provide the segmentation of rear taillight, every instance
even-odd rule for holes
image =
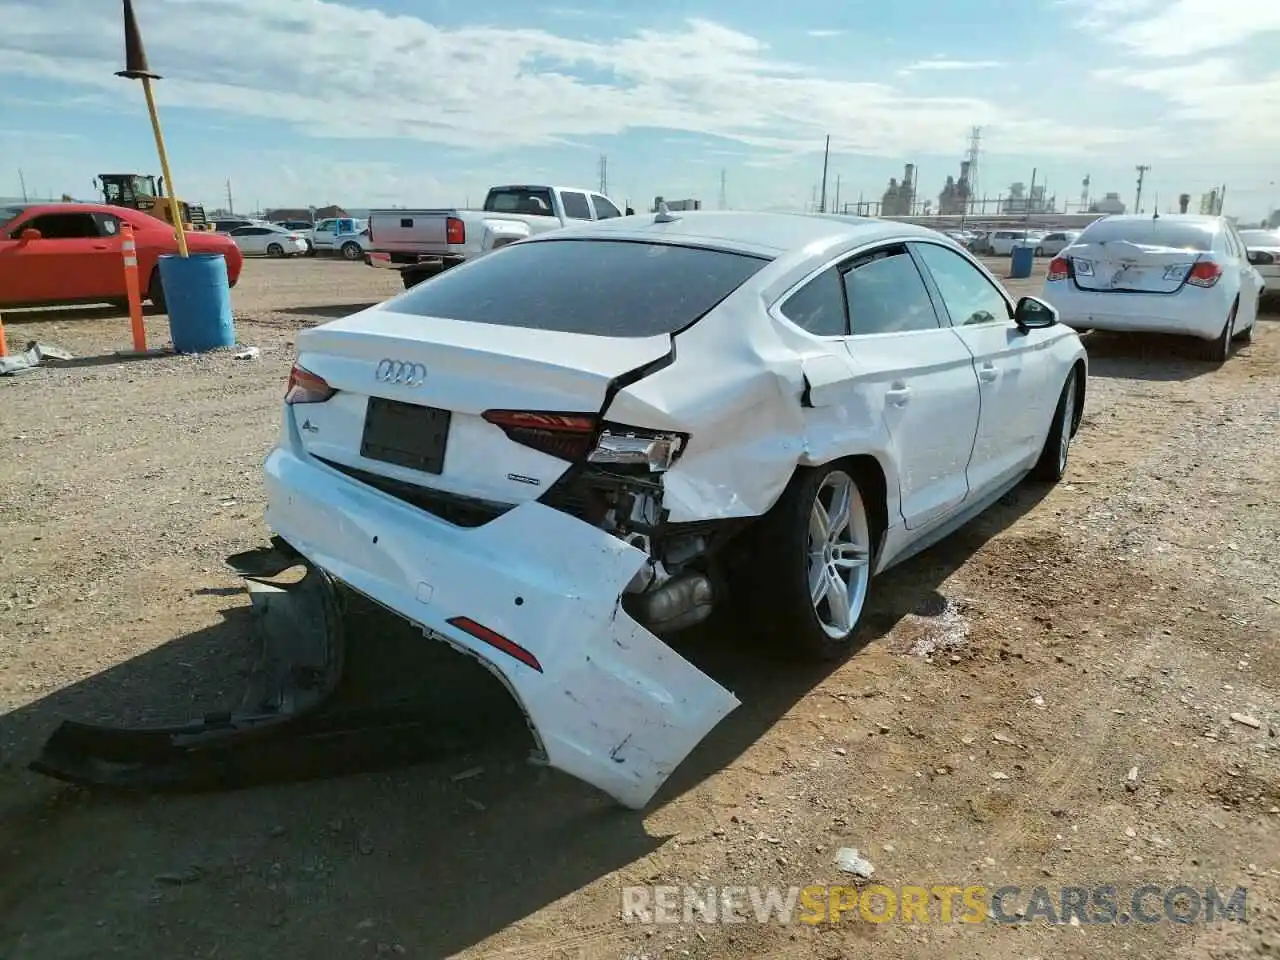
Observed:
[[[324,379],[295,363],[290,373],[285,399],[286,405],[321,403],[331,398],[337,391],[328,384]]]
[[[1195,263],[1186,279],[1187,283],[1204,288],[1213,287],[1220,279],[1223,271],[1221,265],[1213,261],[1205,260]]]
[[[1049,264],[1047,276],[1047,281],[1054,281],[1063,280],[1067,278],[1069,274],[1069,259],[1061,257],[1055,257]]]
[[[461,219],[454,217],[448,217],[446,221],[446,242],[451,245],[460,245],[466,243],[466,237],[465,224]]]
[[[640,467],[652,472],[666,471],[677,458],[687,442],[687,436],[673,432],[654,431],[602,422],[597,415],[536,411],[488,410],[482,414],[483,419],[501,428],[512,441],[571,462],[586,462],[625,467]]]
[[[599,427],[599,418],[592,414],[505,410],[486,410],[481,414],[484,420],[499,427],[513,441],[559,458],[574,462],[583,461],[593,448]]]

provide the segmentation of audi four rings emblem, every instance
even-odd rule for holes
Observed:
[[[379,363],[375,372],[375,378],[382,382],[413,386],[421,385],[425,380],[427,373],[425,366],[419,363],[406,362],[384,358]]]

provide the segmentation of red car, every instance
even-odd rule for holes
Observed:
[[[95,303],[128,304],[120,235],[122,222],[132,225],[137,249],[139,283],[142,296],[163,311],[166,304],[157,262],[160,255],[178,253],[175,234],[167,222],[133,209],[94,203],[57,203],[0,207],[0,308]],[[213,232],[187,232],[186,236],[189,253],[220,253],[225,256],[230,284],[235,287],[244,260],[231,238]]]

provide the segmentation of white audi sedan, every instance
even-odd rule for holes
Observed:
[[[1251,340],[1264,280],[1250,262],[1246,244],[1225,217],[1200,215],[1135,216],[1118,214],[1095,221],[1050,263],[1041,296],[1058,309],[1063,323],[1074,328],[1180,335],[1199,339],[1205,359],[1221,364],[1229,357],[1232,342]]]
[[[1014,302],[990,272],[961,247],[929,228],[853,217],[666,211],[577,226],[525,240],[443,273],[379,305],[297,334],[298,357],[284,399],[283,433],[266,463],[268,527],[312,566],[484,663],[505,681],[535,730],[540,759],[598,787],[626,806],[643,807],[684,757],[739,701],[658,638],[703,619],[717,603],[743,607],[785,647],[826,659],[849,653],[876,575],[967,522],[1028,476],[1051,483],[1062,477],[1084,402],[1088,361],[1078,336],[1035,297]]]

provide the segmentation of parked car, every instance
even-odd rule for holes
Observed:
[[[288,551],[499,672],[528,716],[545,760],[636,808],[644,805],[685,755],[738,703],[735,697],[659,640],[731,602],[797,654],[833,659],[851,651],[877,575],[978,515],[1028,475],[1051,484],[1063,476],[1086,394],[1087,356],[1077,335],[1037,298],[1014,300],[974,256],[931,229],[902,223],[786,214],[691,212],[668,217],[612,219],[535,235],[441,274],[375,307],[299,333],[278,444],[266,460],[267,523]]]
[[[1205,359],[1220,363],[1228,358],[1232,342],[1251,339],[1264,279],[1249,261],[1246,246],[1232,224],[1225,217],[1198,215],[1113,215],[1095,221],[1050,264],[1041,296],[1059,310],[1062,322],[1074,328],[1171,334],[1199,338]]]
[[[602,220],[624,216],[611,199],[587,190],[540,185],[507,185],[491,187],[480,211],[459,209],[371,210],[369,222],[370,251],[365,261],[371,266],[398,270],[406,288],[454,266],[522,239],[582,221]]]
[[[1080,235],[1080,231],[1068,231],[1064,232],[1053,232],[1045,234],[1036,241],[1035,257],[1055,256],[1077,239]]]
[[[276,258],[294,256],[308,252],[308,244],[302,236],[285,228],[271,224],[244,226],[233,230],[228,234],[242,253],[249,255],[262,255]]]
[[[1259,273],[1265,285],[1259,297],[1273,297],[1280,293],[1280,230],[1255,230],[1239,230],[1239,235],[1246,246],[1249,261]]]
[[[0,212],[0,307],[59,305],[77,303],[128,303],[120,238],[121,223],[128,223],[134,231],[142,296],[163,311],[166,302],[158,265],[159,255],[179,253],[173,229],[167,222],[133,209],[94,203],[56,203],[9,207]],[[223,254],[230,284],[236,286],[244,257],[229,237],[208,230],[184,234],[190,252]]]
[[[1038,246],[1043,234],[1037,231],[1011,230],[999,230],[991,233],[988,238],[987,245],[990,255],[997,256],[1010,256],[1014,247],[1019,245]]]
[[[363,259],[369,247],[367,225],[367,221],[345,217],[320,220],[309,234],[303,234],[310,241],[313,253],[337,253],[347,260],[358,261]]]

